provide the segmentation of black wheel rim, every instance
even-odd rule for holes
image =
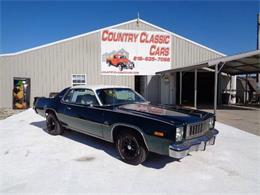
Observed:
[[[51,131],[55,130],[56,126],[56,124],[54,120],[55,119],[49,118],[47,121],[47,128],[50,132]]]
[[[124,158],[124,159],[128,160],[132,160],[136,158],[138,156],[139,152],[139,146],[136,139],[132,137],[124,137],[121,141],[120,148],[120,152]]]

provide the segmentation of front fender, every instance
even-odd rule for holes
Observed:
[[[127,127],[133,129],[139,133],[140,133],[148,150],[149,150],[149,146],[146,141],[147,140],[147,136],[142,129],[134,125],[129,124],[125,123],[116,123],[112,125],[111,129],[111,133],[110,138],[111,142],[115,142],[114,137],[113,139],[114,129],[115,131],[116,127],[122,126],[120,127]]]
[[[142,129],[134,125],[129,124],[125,123],[115,123],[117,124],[113,124],[111,128],[111,137],[110,135],[111,142],[114,142],[116,140],[113,140],[113,134],[116,127],[123,126],[133,129],[139,132],[141,135],[148,150],[148,151],[153,152],[164,155],[167,155],[168,153],[168,147],[172,142],[172,140],[169,140],[165,138],[162,138],[151,135],[146,134]]]

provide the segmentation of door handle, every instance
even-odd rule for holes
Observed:
[[[70,110],[71,110],[71,107],[67,106],[67,109]]]

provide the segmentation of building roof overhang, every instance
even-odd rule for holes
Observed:
[[[260,73],[260,50],[254,50],[256,51],[247,52],[239,54],[229,56],[218,58],[211,60],[209,60],[208,65],[211,67],[218,64],[220,65],[223,64],[223,69],[222,67],[221,72],[224,72],[231,75],[251,74],[254,73]]]
[[[260,50],[254,50],[256,51],[252,51],[234,55],[216,58],[196,64],[191,65],[179,68],[175,68],[163,71],[158,72],[155,74],[163,74],[168,73],[179,72],[192,71],[196,69],[210,68],[210,69],[214,70],[215,65],[219,65],[221,69],[221,72],[232,75],[251,74],[256,73],[260,73]]]

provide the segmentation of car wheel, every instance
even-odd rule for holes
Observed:
[[[129,131],[130,132],[125,132],[121,134],[118,135],[116,141],[116,146],[119,153],[123,161],[129,164],[133,165],[137,165],[143,163],[146,159],[148,155],[148,152],[144,143],[143,139],[137,134],[133,132]]]
[[[57,118],[53,113],[49,113],[46,118],[46,124],[48,133],[52,135],[61,135],[64,131]]]
[[[121,64],[118,66],[120,71],[123,71],[123,64]]]

